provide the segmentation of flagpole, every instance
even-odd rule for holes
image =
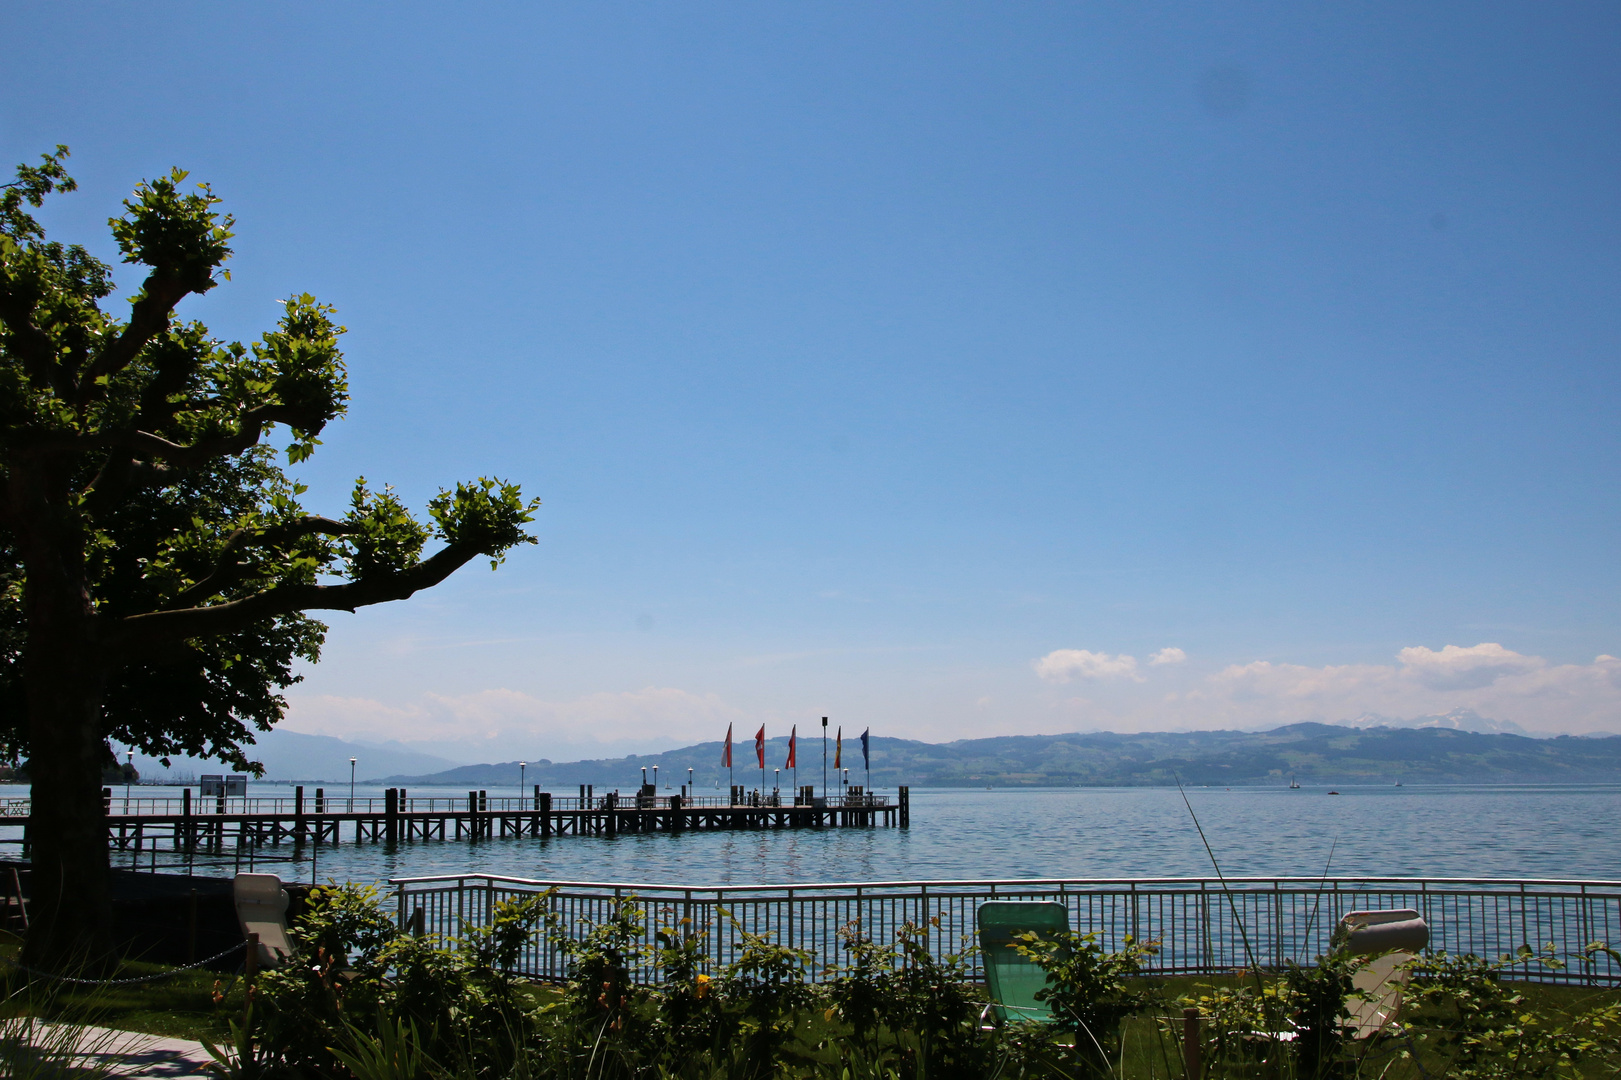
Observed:
[[[729,723],[726,739],[724,757],[726,766],[728,770],[729,789],[727,806],[734,805],[735,795],[735,780],[733,774],[732,747],[732,725]]]
[[[862,743],[865,773],[865,786],[866,792],[870,794],[871,790],[870,783],[870,728],[864,731],[862,738]]]
[[[827,786],[827,748],[826,729],[828,725],[828,717],[824,716],[822,720],[823,782],[823,796],[825,800],[828,793]]]

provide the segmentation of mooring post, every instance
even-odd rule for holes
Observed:
[[[900,828],[909,828],[909,785],[901,785],[898,789],[898,823]]]
[[[391,843],[398,840],[398,823],[399,791],[395,788],[387,788],[385,794],[386,837]]]
[[[470,838],[476,841],[479,837],[478,824],[478,792],[471,789],[468,793],[468,830]]]
[[[684,827],[683,799],[681,795],[670,796],[670,808],[669,831],[682,831]]]
[[[617,835],[618,829],[617,792],[613,792],[605,796],[606,822],[606,830],[609,836]]]
[[[550,792],[540,792],[537,784],[536,797],[536,803],[540,810],[540,818],[541,836],[546,837],[552,836],[552,796]]]
[[[244,1027],[251,1027],[251,1007],[254,999],[253,986],[259,965],[259,935],[253,931],[246,935],[246,954],[244,964]]]
[[[1200,1012],[1197,1008],[1188,1007],[1183,1009],[1183,1049],[1185,1076],[1190,1080],[1198,1080],[1202,1075],[1202,1040]]]
[[[302,841],[305,836],[304,811],[304,787],[298,784],[295,788],[294,803],[294,835],[295,841]]]

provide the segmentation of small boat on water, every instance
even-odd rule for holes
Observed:
[[[1338,796],[1340,793],[1337,791],[1331,790],[1326,794],[1333,796]]]
[[[1289,788],[1292,790],[1300,789],[1300,785],[1292,774]]]

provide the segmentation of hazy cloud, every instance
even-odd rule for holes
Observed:
[[[1418,645],[1399,650],[1395,664],[1330,665],[1318,667],[1260,661],[1230,666],[1210,676],[1203,686],[1185,696],[1204,712],[1205,726],[1219,717],[1227,723],[1254,724],[1312,719],[1334,721],[1372,711],[1401,718],[1437,714],[1459,707],[1470,707],[1484,716],[1512,721],[1534,731],[1621,731],[1621,659],[1602,654],[1589,664],[1552,664],[1544,658],[1518,653],[1494,642],[1470,646],[1447,645],[1437,651]]]
[[[1049,682],[1066,683],[1076,679],[1097,679],[1120,678],[1143,681],[1143,677],[1137,672],[1137,659],[1128,655],[1112,655],[1087,650],[1062,649],[1051,652],[1033,663],[1039,677]]]
[[[1176,647],[1167,647],[1154,652],[1149,658],[1149,664],[1152,666],[1184,663],[1188,657],[1185,651]]]
[[[1437,652],[1422,646],[1404,648],[1398,654],[1398,659],[1411,674],[1426,686],[1435,689],[1472,689],[1490,685],[1502,676],[1533,671],[1546,666],[1546,661],[1514,652],[1496,643],[1484,643],[1469,647],[1447,645]]]
[[[443,748],[459,747],[464,754],[479,754],[486,745],[558,759],[552,747],[566,747],[569,753],[589,754],[592,747],[620,748],[628,744],[678,745],[722,737],[726,724],[745,721],[744,713],[713,694],[700,694],[671,687],[649,687],[638,691],[603,692],[565,701],[549,701],[520,691],[498,688],[460,695],[427,694],[421,703],[400,707],[367,699],[320,696],[294,698],[286,726],[295,731],[354,739],[403,742]]]

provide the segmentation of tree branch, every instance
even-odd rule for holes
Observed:
[[[102,348],[85,370],[79,382],[77,400],[82,405],[100,396],[103,390],[99,380],[117,373],[130,363],[157,334],[167,327],[172,310],[191,290],[174,278],[162,276],[155,271],[144,281],[142,293],[132,306],[131,316],[122,333]]]
[[[315,515],[309,515],[297,520],[259,530],[238,529],[228,537],[213,568],[208,575],[177,595],[165,610],[188,608],[227,590],[241,581],[249,568],[234,557],[248,548],[281,545],[304,536],[315,535],[347,536],[358,530],[352,524]]]
[[[190,445],[178,444],[146,431],[136,430],[123,436],[124,445],[134,452],[145,452],[146,456],[184,468],[199,466],[212,459],[239,453],[257,444],[262,437],[266,425],[278,422],[292,424],[301,419],[297,410],[278,404],[269,404],[250,409],[241,416],[237,433],[201,440]]]
[[[51,337],[33,321],[34,305],[24,305],[14,296],[0,293],[0,321],[10,333],[12,350],[22,357],[28,377],[42,388],[53,384],[53,370],[56,366],[55,345]]]
[[[261,620],[304,610],[343,610],[353,612],[359,608],[408,598],[418,591],[439,584],[466,563],[486,553],[470,547],[450,546],[408,569],[382,577],[329,586],[298,584],[277,585],[250,597],[221,604],[132,615],[117,620],[105,636],[108,647],[124,662],[141,659],[187,639],[238,632]]]
[[[83,492],[88,512],[93,515],[111,507],[124,495],[150,487],[177,483],[189,470],[137,459],[127,453],[119,452],[108,457],[101,470]]]

